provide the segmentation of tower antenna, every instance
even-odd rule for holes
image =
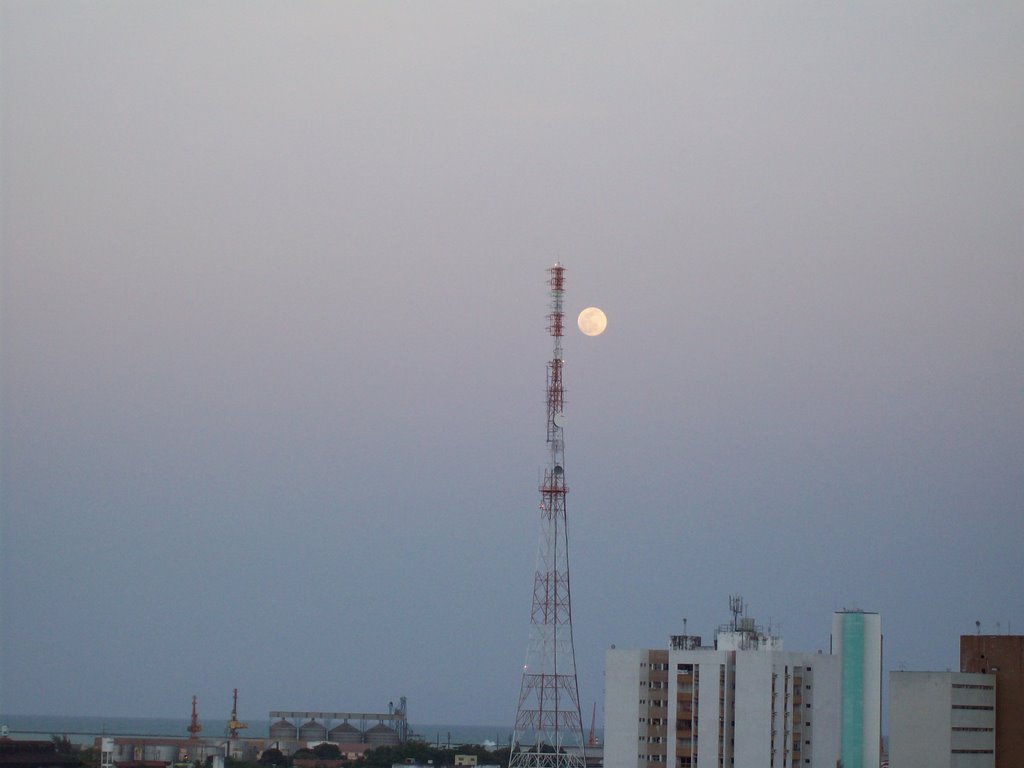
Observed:
[[[533,589],[529,639],[515,721],[515,729],[510,752],[509,768],[585,768],[584,741],[573,640],[569,575],[567,522],[565,501],[568,490],[565,479],[563,430],[565,426],[562,345],[564,326],[564,267],[558,262],[549,269],[550,309],[547,329],[553,340],[553,356],[547,367],[547,438],[549,461],[540,486],[540,533]]]
[[[742,596],[738,595],[730,595],[729,602],[730,611],[733,615],[733,619],[731,629],[736,632],[739,629],[740,625],[739,619],[744,613],[745,608]]]

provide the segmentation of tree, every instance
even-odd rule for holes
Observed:
[[[281,750],[274,748],[269,748],[262,751],[258,762],[262,765],[276,765],[283,766],[287,764],[287,760]]]
[[[247,761],[232,757],[233,756],[226,756],[224,762],[225,768],[263,768],[261,764]],[[208,765],[212,765],[212,757],[207,757]]]
[[[480,745],[462,745],[456,749],[437,747],[423,741],[410,741],[403,744],[381,746],[368,750],[356,764],[360,768],[389,768],[393,765],[410,761],[418,765],[453,766],[456,754],[465,754],[476,755],[480,764],[507,765],[509,760],[509,748],[505,747],[491,752]]]
[[[314,747],[312,751],[317,759],[326,760],[337,760],[342,758],[340,748],[336,744],[324,742]]]

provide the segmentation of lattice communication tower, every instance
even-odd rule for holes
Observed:
[[[584,741],[573,640],[565,498],[568,491],[565,478],[563,429],[565,425],[562,352],[564,283],[564,267],[557,263],[548,270],[551,302],[547,328],[554,341],[553,356],[547,367],[547,437],[549,460],[540,488],[540,533],[533,589],[529,639],[515,721],[515,730],[510,757],[510,768],[585,768]]]

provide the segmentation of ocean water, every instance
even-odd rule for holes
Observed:
[[[76,744],[92,744],[94,737],[123,735],[146,736],[188,737],[189,719],[136,718],[112,717],[38,716],[0,713],[0,725],[6,726],[12,737],[49,739],[52,735],[63,735]],[[511,727],[449,724],[410,724],[411,731],[426,742],[444,747],[465,744],[508,745],[512,734]],[[241,735],[248,737],[267,738],[270,721],[247,719],[249,726]],[[226,721],[203,718],[201,722],[203,729],[201,736],[208,738],[224,734]]]

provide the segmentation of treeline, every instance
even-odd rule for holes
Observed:
[[[476,756],[478,765],[508,765],[509,747],[490,750],[480,745],[467,745],[456,748],[437,747],[422,741],[412,741],[402,744],[376,747],[365,752],[359,759],[344,760],[337,745],[326,743],[320,744],[311,749],[299,749],[290,758],[274,748],[263,751],[257,766],[229,758],[225,762],[225,768],[292,768],[295,760],[319,760],[334,767],[339,759],[341,768],[389,768],[396,764],[409,764],[441,766],[454,766],[456,754]]]
[[[509,747],[490,750],[480,745],[466,745],[456,748],[437,747],[422,741],[411,741],[403,744],[377,747],[366,751],[360,758],[349,760],[343,758],[339,748],[336,744],[322,743],[311,749],[300,749],[290,756],[284,755],[280,750],[272,748],[263,751],[258,762],[251,762],[229,757],[225,757],[225,768],[295,768],[295,760],[320,762],[323,768],[389,768],[396,764],[432,765],[438,768],[454,766],[456,754],[476,756],[478,765],[492,765],[507,766],[509,759]],[[93,747],[80,747],[71,743],[66,736],[52,736],[57,752],[76,755],[84,768],[99,768],[99,752]],[[188,768],[209,768],[213,759],[208,757],[205,767],[197,764]]]

